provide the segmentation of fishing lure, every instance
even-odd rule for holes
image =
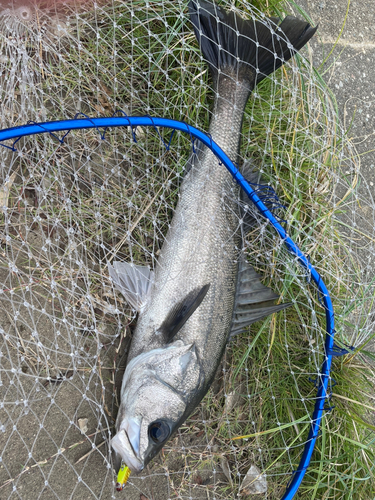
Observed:
[[[127,482],[131,472],[129,468],[126,466],[124,462],[122,462],[117,477],[116,490],[118,491],[122,491],[123,487],[125,486]]]

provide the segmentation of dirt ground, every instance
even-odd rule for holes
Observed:
[[[11,260],[26,273],[25,261],[31,262],[22,251],[11,250],[3,240],[1,244],[0,288],[8,291],[0,297],[0,323],[2,330],[0,388],[0,449],[4,450],[0,464],[0,498],[15,500],[85,499],[89,498],[143,500],[195,499],[199,500],[224,499],[228,481],[218,465],[217,453],[208,454],[207,460],[201,468],[199,462],[209,441],[201,426],[197,426],[196,434],[188,436],[181,432],[169,449],[139,478],[131,477],[125,490],[119,494],[114,491],[112,470],[108,466],[108,429],[112,429],[116,412],[113,379],[113,363],[120,358],[126,348],[125,341],[119,353],[115,352],[120,340],[111,344],[110,338],[119,334],[113,324],[101,321],[103,345],[98,346],[97,337],[90,336],[90,324],[83,325],[79,340],[58,310],[66,290],[58,289],[54,301],[41,283],[33,286],[33,295],[24,288],[24,280],[9,273],[6,260]],[[374,67],[370,64],[375,58],[375,39],[374,24],[368,24],[369,12],[373,12],[372,1],[352,3],[349,13],[348,23],[341,41],[335,49],[335,57],[332,67],[327,63],[326,79],[335,93],[343,121],[347,123],[356,108],[356,113],[351,132],[362,155],[362,170],[370,185],[374,185],[374,163],[373,159],[375,115]],[[325,53],[329,52],[340,30],[346,9],[346,0],[333,2],[301,0],[301,5],[320,23],[319,36],[312,42],[315,63],[319,65]],[[35,231],[29,234],[29,245],[41,249],[46,239],[45,234]],[[79,420],[88,418],[86,431],[82,433],[79,426]],[[56,317],[59,323],[60,339],[55,339]],[[37,331],[44,348],[38,347]],[[104,402],[106,410],[103,414],[100,402]],[[189,454],[183,452],[188,446]]]

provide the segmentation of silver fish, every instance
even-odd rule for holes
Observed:
[[[117,432],[111,442],[118,467],[121,458],[131,470],[137,473],[155,456],[197,406],[210,387],[229,339],[250,324],[289,305],[274,305],[277,295],[260,282],[260,278],[241,256],[241,231],[239,225],[238,192],[230,175],[208,148],[200,146],[197,154],[192,154],[188,171],[181,186],[180,197],[154,272],[144,267],[116,261],[109,269],[112,280],[128,301],[139,313],[121,389],[121,402],[116,423]],[[190,18],[203,54],[209,65],[217,93],[209,133],[230,158],[236,160],[238,156],[241,127],[245,105],[255,85],[289,59],[311,38],[315,31],[309,24],[292,17],[266,20],[264,24],[254,20],[245,20],[204,0],[192,0],[189,4]]]

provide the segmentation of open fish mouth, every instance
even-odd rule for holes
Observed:
[[[144,462],[139,458],[126,429],[120,429],[115,436],[111,439],[111,445],[114,450],[117,454],[121,456],[122,461],[127,465],[132,472],[137,473],[141,472],[144,468]]]

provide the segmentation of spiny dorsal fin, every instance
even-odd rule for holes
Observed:
[[[114,261],[112,265],[108,263],[108,268],[109,274],[115,286],[124,296],[129,305],[139,312],[143,309],[147,302],[154,274],[148,267],[118,261]]]
[[[260,280],[260,276],[246,261],[244,257],[240,257],[236,296],[231,329],[229,339],[231,339],[237,334],[242,332],[249,325],[269,315],[279,311],[291,305],[291,303],[275,305],[274,302],[280,297],[269,288],[263,285]]]
[[[240,206],[241,216],[243,221],[242,230],[243,236],[250,232],[253,227],[254,226],[259,224],[259,219],[261,219],[261,216],[258,211],[250,200],[245,191],[242,188],[240,191],[240,200],[241,204]],[[252,185],[253,189],[255,189],[257,185],[266,185],[266,183],[263,179],[260,173],[256,168],[254,164],[249,160],[245,160],[245,161],[241,169],[241,173],[248,182]]]
[[[268,209],[275,214],[275,211],[284,207],[278,198],[274,189],[264,178],[251,160],[246,160],[241,168],[241,172],[244,177],[250,184],[252,188],[256,191],[258,196]],[[241,188],[240,195],[240,209],[242,220],[242,232],[243,238],[255,226],[264,223],[265,219],[261,213],[250,200],[245,191]]]
[[[185,298],[174,306],[158,330],[157,334],[162,334],[166,344],[170,343],[175,335],[182,327],[202,302],[211,284],[205,284],[202,288],[198,288],[188,293]]]

